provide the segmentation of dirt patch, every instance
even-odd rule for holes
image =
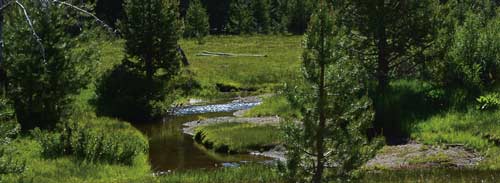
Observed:
[[[368,162],[364,167],[368,169],[405,169],[426,168],[430,167],[437,168],[448,168],[452,167],[459,168],[468,168],[476,166],[483,158],[476,152],[467,149],[462,146],[429,146],[421,144],[413,143],[412,144],[393,146],[386,146],[378,153],[376,157]]]

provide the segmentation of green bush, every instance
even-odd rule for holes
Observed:
[[[87,162],[104,162],[114,164],[122,164],[131,165],[135,157],[143,153],[147,152],[148,146],[147,139],[141,133],[134,129],[130,124],[113,120],[106,118],[99,118],[87,123],[69,122],[64,125],[61,133],[55,132],[44,132],[37,129],[33,131],[33,135],[38,142],[42,145],[42,155],[48,158],[52,158],[59,157],[63,155],[73,155],[77,158]]]
[[[490,93],[492,94],[483,95],[476,99],[479,104],[478,109],[483,110],[493,110],[498,109],[498,108],[500,105],[500,94],[498,93]]]

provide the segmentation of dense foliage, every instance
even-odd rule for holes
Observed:
[[[209,21],[208,16],[206,10],[203,6],[199,0],[195,0],[190,2],[190,4],[185,17],[184,19],[185,27],[184,33],[184,37],[188,37],[197,38],[201,43],[203,38],[209,34]]]
[[[5,44],[9,45],[5,51],[5,68],[7,72],[8,82],[7,95],[12,102],[23,131],[27,131],[36,127],[45,128],[53,128],[68,114],[72,100],[71,96],[75,94],[88,85],[92,78],[93,68],[97,60],[95,50],[85,49],[78,49],[77,38],[70,39],[70,35],[66,32],[67,28],[74,24],[76,19],[66,17],[66,11],[53,4],[42,5],[37,1],[26,1],[26,8],[30,11],[33,22],[33,30],[26,22],[24,15],[19,11],[12,11],[7,15],[5,27],[6,31]],[[33,36],[32,30],[36,31],[38,37]]]

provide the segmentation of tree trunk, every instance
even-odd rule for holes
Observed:
[[[154,70],[153,65],[153,61],[152,57],[148,55],[149,56],[146,56],[145,62],[146,72],[146,76],[148,80],[148,81],[152,81],[153,80]]]
[[[378,25],[375,37],[377,41],[378,59],[377,66],[378,64],[377,70],[378,90],[379,94],[383,94],[388,87],[389,83],[389,71],[388,50],[387,35],[386,30],[384,13],[385,9],[384,0],[380,0],[378,7]]]
[[[323,62],[320,67],[320,77],[319,92],[319,96],[320,98],[318,102],[319,118],[319,123],[317,131],[316,148],[317,157],[316,164],[316,169],[314,173],[313,180],[314,183],[321,183],[323,175],[325,165],[324,156],[324,130],[326,126],[325,101],[326,100],[325,93],[325,65]]]

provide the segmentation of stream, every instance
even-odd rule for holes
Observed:
[[[234,111],[247,109],[259,105],[261,102],[250,102],[234,101],[229,103],[217,104],[212,104],[200,106],[191,106],[178,109],[174,111],[174,115],[167,117],[161,121],[152,123],[133,124],[148,137],[150,146],[149,153],[150,162],[152,167],[155,172],[165,172],[178,170],[201,169],[211,169],[223,166],[238,166],[238,164],[247,162],[266,161],[271,160],[268,158],[246,154],[238,154],[234,155],[220,154],[206,149],[194,141],[192,136],[183,134],[182,128],[184,123],[197,120],[218,117],[231,116]]]

